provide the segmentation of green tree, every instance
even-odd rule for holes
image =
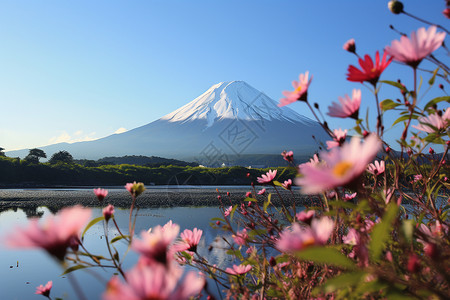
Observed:
[[[39,159],[42,158],[47,158],[46,154],[43,150],[35,148],[29,150],[29,153],[25,158],[26,161],[35,163],[39,163]]]
[[[1,147],[0,148],[0,156],[6,156],[4,152],[3,152],[5,149]]]
[[[49,163],[53,164],[60,163],[66,163],[70,164],[73,163],[73,158],[71,154],[67,151],[63,150],[64,151],[60,151],[52,155],[52,156],[49,161]]]

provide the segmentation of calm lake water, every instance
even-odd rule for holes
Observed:
[[[65,299],[77,299],[67,277],[61,276],[62,268],[49,256],[44,252],[37,249],[24,250],[8,249],[1,242],[0,247],[0,299],[44,299],[43,296],[34,294],[37,286],[51,280],[53,281],[52,298],[61,297]],[[180,225],[180,232],[185,229],[191,229],[195,227],[203,229],[203,235],[199,249],[200,253],[210,259],[210,263],[224,266],[231,263],[223,251],[214,249],[209,254],[207,248],[221,231],[213,229],[209,225],[211,218],[221,216],[218,207],[178,207],[176,208],[162,208],[140,209],[136,225],[136,233],[158,225],[162,225],[171,220]],[[89,299],[100,299],[106,283],[112,274],[98,268],[88,270],[80,270],[72,273],[82,287]],[[13,230],[17,226],[24,226],[27,222],[27,215],[20,209],[16,211],[11,210],[0,212],[0,238]],[[103,224],[100,222],[93,226],[85,236],[85,245],[91,253],[107,255],[104,237]],[[128,210],[116,209],[116,219],[122,232],[128,232]],[[137,255],[130,251],[125,259],[124,268],[126,270],[133,266],[137,259]],[[43,219],[51,213],[46,207],[39,207],[35,213],[41,214]],[[115,244],[120,254],[124,253],[126,249],[125,243],[119,241]],[[103,215],[100,208],[94,208],[93,213],[93,218]],[[110,237],[118,234],[110,226]]]

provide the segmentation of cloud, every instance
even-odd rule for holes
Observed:
[[[114,132],[114,134],[118,134],[123,133],[127,131],[127,129],[126,129],[122,127],[118,129]]]
[[[65,131],[63,131],[59,136],[51,137],[49,141],[51,144],[62,143],[62,142],[71,143],[87,141],[92,141],[97,139],[95,136],[96,132],[92,132],[88,134],[84,134],[82,130],[78,130],[71,136]]]

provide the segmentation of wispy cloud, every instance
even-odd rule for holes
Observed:
[[[118,129],[113,133],[118,134],[123,133],[127,131],[127,129],[122,127]]]
[[[96,140],[95,134],[97,133],[93,132],[86,134],[82,132],[84,131],[78,130],[71,135],[64,131],[58,136],[52,137],[49,141],[51,144],[62,143],[62,142],[71,143]]]

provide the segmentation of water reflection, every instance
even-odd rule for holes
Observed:
[[[68,281],[66,276],[61,276],[62,268],[49,256],[45,252],[35,249],[25,250],[7,249],[3,243],[0,246],[0,279],[1,299],[41,299],[42,296],[34,294],[36,286],[44,284],[49,280],[53,280],[52,296],[73,299],[74,293]],[[198,249],[200,255],[208,258],[211,264],[222,266],[229,264],[228,257],[222,249],[214,248],[209,252],[208,247],[221,232],[209,226],[211,218],[220,216],[220,212],[217,207],[176,207],[172,208],[152,208],[139,210],[136,225],[136,233],[158,225],[162,225],[171,220],[180,225],[180,230],[198,228],[203,229],[203,236]],[[28,217],[39,217],[44,220],[49,214],[54,213],[44,206],[26,209],[10,209],[0,212],[0,238],[10,232],[16,226],[25,226]],[[100,299],[101,295],[105,288],[105,284],[111,275],[111,271],[107,271],[98,268],[81,270],[73,273],[90,299]],[[108,256],[104,236],[103,224],[100,222],[90,228],[85,236],[84,243],[91,253]],[[116,220],[122,233],[128,232],[128,209],[116,209]],[[130,251],[124,259],[124,269],[126,270],[132,267],[137,260],[137,255]],[[127,246],[125,242],[118,241],[115,246],[121,256],[126,250]],[[101,208],[93,208],[93,218],[102,216]],[[109,234],[111,238],[118,235],[117,229],[109,226]]]

